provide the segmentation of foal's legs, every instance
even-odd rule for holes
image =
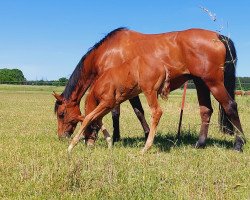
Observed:
[[[108,145],[108,148],[110,148],[112,147],[112,143],[110,135],[108,131],[104,125],[103,126],[102,119],[98,119],[98,121],[96,122],[93,121],[87,128],[85,132],[85,139],[87,146],[94,146],[94,144],[97,138],[97,133],[100,129],[101,130]],[[91,130],[88,130],[89,129]]]
[[[144,110],[143,110],[141,102],[139,96],[137,96],[129,100],[132,107],[133,107],[134,111],[142,126],[144,131],[145,137],[145,139],[147,139],[149,132],[149,127],[146,121],[144,114]]]
[[[76,146],[79,141],[83,136],[84,132],[90,123],[97,119],[103,115],[109,112],[111,110],[107,110],[107,106],[106,106],[103,104],[99,104],[94,110],[85,117],[81,126],[78,132],[72,140],[68,148],[68,153],[70,153],[74,147],[75,146]]]
[[[142,153],[144,153],[152,146],[156,131],[156,129],[162,114],[162,110],[158,102],[157,96],[157,92],[155,91],[153,91],[149,93],[146,92],[144,93],[146,97],[148,104],[151,110],[151,122],[150,131],[145,145],[143,149],[142,148]]]
[[[106,128],[103,124],[101,119],[99,120],[98,121],[98,125],[101,129],[101,130],[103,133],[104,137],[108,144],[108,148],[111,148],[112,146],[111,138],[109,133]]]
[[[227,116],[233,125],[234,125],[235,129],[236,136],[234,149],[238,151],[242,151],[242,147],[245,142],[245,138],[243,132],[239,117],[238,115],[237,104],[229,95],[226,90],[225,86],[224,86],[223,82],[207,82],[207,84],[209,88],[213,95],[222,106],[224,109],[227,115]]]
[[[199,78],[194,78],[194,82],[197,90],[197,94],[200,108],[201,124],[199,139],[196,144],[195,147],[197,148],[201,148],[205,147],[206,143],[206,139],[207,137],[210,120],[213,110],[211,105],[210,92],[209,90],[203,81]]]

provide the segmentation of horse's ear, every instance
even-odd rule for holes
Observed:
[[[62,102],[63,101],[63,97],[55,92],[54,90],[52,94],[58,101]]]
[[[78,115],[77,119],[81,122],[83,122],[84,118],[84,116],[80,115]]]

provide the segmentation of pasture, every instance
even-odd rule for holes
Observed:
[[[99,138],[94,148],[87,148],[84,144],[80,144],[72,151],[73,157],[69,161],[66,152],[68,140],[59,141],[56,134],[56,117],[53,112],[54,106],[54,98],[51,94],[53,90],[61,92],[63,87],[35,86],[20,86],[0,85],[0,199],[7,199],[250,199],[250,146],[249,141],[244,147],[244,153],[239,153],[232,150],[234,137],[220,133],[217,123],[218,104],[216,100],[212,99],[214,111],[211,122],[207,147],[203,149],[192,148],[198,138],[200,123],[199,109],[195,90],[188,90],[184,112],[181,140],[178,144],[175,138],[178,124],[182,91],[178,90],[171,93],[167,101],[160,100],[164,113],[159,124],[153,148],[144,155],[140,155],[140,151],[144,144],[143,131],[128,102],[124,102],[121,107],[121,118],[120,125],[122,141],[116,143],[112,150],[107,149],[102,133],[99,133]],[[237,96],[237,100],[240,117],[247,140],[250,140],[250,96]],[[149,109],[143,95],[140,96],[143,104],[148,123],[150,119]],[[106,126],[112,134],[111,115],[109,114],[103,119]]]

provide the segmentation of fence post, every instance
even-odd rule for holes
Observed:
[[[181,109],[179,122],[177,136],[178,141],[180,141],[180,135],[182,120],[184,107],[186,95],[187,85],[188,85],[188,81],[186,81],[184,85],[182,100]]]

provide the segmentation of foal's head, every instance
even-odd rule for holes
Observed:
[[[61,138],[70,137],[74,131],[78,122],[83,120],[80,109],[79,104],[75,102],[73,102],[69,100],[64,99],[62,96],[55,93],[53,94],[56,99],[55,108],[55,113],[57,114],[58,128],[58,137]]]

